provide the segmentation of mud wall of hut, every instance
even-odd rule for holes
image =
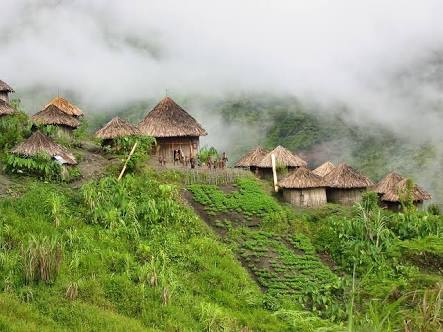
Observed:
[[[284,200],[296,206],[305,207],[315,207],[324,205],[327,201],[326,192],[325,188],[309,188],[307,189],[283,189],[283,196]]]
[[[167,137],[165,138],[156,138],[156,145],[153,149],[153,154],[158,157],[162,156],[168,162],[173,161],[173,154],[174,150],[181,150],[184,156],[189,158],[191,157],[195,157],[198,151],[199,147],[199,137]]]
[[[328,188],[326,192],[327,194],[327,201],[332,203],[336,203],[346,205],[351,205],[355,203],[361,201],[362,195],[366,190],[363,188],[352,188],[348,189],[336,188]]]

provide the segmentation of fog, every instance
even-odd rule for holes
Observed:
[[[132,102],[150,98],[159,99],[164,96],[166,89],[171,96],[203,96],[218,99],[237,94],[268,94],[296,96],[301,101],[316,105],[319,112],[327,112],[338,103],[345,104],[351,111],[348,121],[358,124],[374,122],[408,138],[435,142],[440,149],[443,145],[443,99],[441,53],[443,49],[443,1],[437,0],[306,1],[302,0],[279,1],[249,0],[202,1],[30,0],[3,0],[0,27],[0,78],[8,82],[23,96],[30,91],[44,91],[51,95],[61,92],[75,95],[76,101],[88,112],[103,111]],[[225,129],[217,127],[219,119],[212,115],[207,126],[219,134]],[[40,107],[35,101],[24,98],[26,107],[33,110]]]

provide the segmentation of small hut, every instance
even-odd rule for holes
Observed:
[[[244,168],[248,169],[256,174],[258,165],[266,155],[269,151],[265,150],[261,146],[257,146],[257,147],[251,150],[238,161],[235,165],[235,167],[240,168]]]
[[[257,166],[257,172],[260,177],[265,178],[272,177],[272,154],[275,156],[277,168],[284,168],[290,171],[298,168],[299,167],[307,167],[307,162],[297,155],[291,152],[285,148],[281,146],[277,146],[274,150],[266,154]]]
[[[346,205],[350,205],[361,200],[362,195],[373,183],[369,178],[363,175],[348,165],[344,164],[340,164],[333,170],[323,178],[326,185],[327,202],[338,203]]]
[[[102,145],[113,145],[114,139],[122,137],[135,136],[140,135],[140,131],[134,126],[127,121],[122,119],[119,117],[115,117],[110,121],[102,128],[96,132],[96,137],[102,140]]]
[[[406,192],[407,186],[407,179],[400,175],[394,172],[388,174],[374,186],[373,190],[379,194],[381,205],[386,208],[395,211],[400,211],[401,207],[400,196]],[[413,203],[418,209],[422,206],[424,200],[428,200],[432,198],[432,196],[422,188],[418,185],[414,185],[412,189],[412,197]]]
[[[282,190],[284,199],[288,202],[296,206],[305,207],[317,207],[326,204],[327,200],[325,184],[322,178],[305,167],[300,167],[278,183],[279,188]]]
[[[75,129],[80,126],[80,121],[75,117],[69,115],[64,112],[55,105],[49,105],[43,110],[39,112],[32,116],[32,119],[36,124],[46,126],[52,125],[58,128],[57,135],[69,134]]]
[[[76,165],[77,162],[74,156],[63,147],[56,143],[49,137],[43,134],[39,131],[36,131],[26,140],[16,146],[11,152],[14,154],[27,158],[31,158],[42,154],[50,156],[63,166],[68,165]]]
[[[83,117],[84,113],[75,105],[70,102],[66,99],[62,97],[55,97],[43,108],[46,108],[52,105],[56,106],[59,110],[68,115],[71,116],[78,118]]]
[[[207,132],[200,124],[170,97],[164,97],[153,109],[139,124],[138,127],[142,135],[153,136],[156,140],[156,145],[154,148],[153,154],[166,161],[173,161],[174,150],[180,150],[184,156],[190,158],[195,156],[199,147],[199,140],[200,136],[206,136]]]
[[[3,100],[0,99],[0,117],[8,115],[11,115],[15,113],[15,109],[8,103]]]
[[[5,82],[1,80],[0,81],[0,100],[5,101],[3,102],[9,103],[9,93],[14,93],[15,91]]]
[[[335,165],[330,161],[327,161],[312,171],[315,174],[321,177],[323,177],[330,173],[331,171],[335,169]]]

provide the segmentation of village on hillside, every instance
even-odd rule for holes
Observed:
[[[278,146],[269,151],[257,145],[232,165],[234,168],[247,170],[259,178],[273,181],[276,191],[280,192],[284,200],[298,207],[318,207],[328,203],[351,205],[360,200],[365,191],[377,192],[381,206],[394,211],[400,211],[405,195],[409,195],[415,206],[420,207],[424,201],[432,199],[430,194],[407,178],[392,171],[376,183],[344,162],[335,166],[330,160],[313,169],[308,168],[309,163],[300,156],[282,146]],[[141,153],[150,154],[159,167],[169,167],[192,171],[197,170],[208,172],[233,171],[228,165],[229,151],[221,153],[206,153],[204,158],[200,152],[200,137],[208,135],[207,131],[184,109],[167,95],[152,109],[140,123],[132,124],[118,117],[113,118],[94,134],[103,151],[120,151],[124,139],[133,138],[132,147],[120,176],[122,175],[137,146],[138,142],[148,137],[154,139],[146,146],[140,145],[138,149],[147,149]],[[11,161],[17,173],[27,173],[30,167],[30,160],[39,160],[45,155],[59,164],[62,179],[69,176],[78,162],[73,152],[69,150],[69,144],[63,145],[60,141],[69,143],[82,125],[85,115],[79,108],[63,97],[58,96],[53,99],[38,112],[31,117],[31,129],[28,137],[11,148],[10,153],[16,157]],[[0,119],[13,116],[17,112],[10,103],[9,94],[14,93],[14,89],[6,83],[0,80]]]

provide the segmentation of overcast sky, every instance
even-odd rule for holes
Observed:
[[[443,99],[441,86],[433,80],[440,71],[429,60],[443,49],[443,0],[370,0],[364,1],[296,0],[280,1],[276,0],[172,1],[126,0],[2,0],[2,18],[0,22],[0,77],[18,90],[41,86],[49,89],[75,92],[81,105],[94,109],[146,98],[161,98],[167,89],[172,96],[199,94],[218,97],[233,93],[262,93],[289,94],[326,106],[338,101],[350,105],[355,121],[377,120],[400,132],[411,131],[442,140],[442,112],[435,112],[435,105],[441,104]]]

